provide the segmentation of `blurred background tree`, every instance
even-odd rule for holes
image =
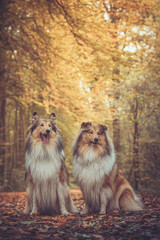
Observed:
[[[24,174],[24,156],[25,132],[29,124],[33,112],[37,111],[42,117],[47,117],[51,112],[55,112],[65,147],[66,159],[66,164],[70,174],[70,184],[74,185],[72,174],[72,158],[70,150],[71,143],[82,121],[100,122],[109,125],[110,133],[113,138],[117,154],[117,161],[124,174],[136,190],[158,192],[160,181],[159,177],[160,171],[159,157],[160,153],[159,128],[160,65],[159,61],[160,53],[160,5],[158,0],[134,0],[130,1],[106,0],[82,0],[24,0],[1,0],[0,5],[0,49],[1,55],[0,64],[0,175],[1,191],[25,191]]]

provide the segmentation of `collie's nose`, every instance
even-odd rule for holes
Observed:
[[[98,141],[98,138],[94,138],[94,140],[97,144]]]
[[[46,132],[47,134],[50,133],[50,129],[46,129]]]

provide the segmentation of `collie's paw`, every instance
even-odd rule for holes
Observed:
[[[27,209],[24,209],[23,213],[27,215],[31,212]]]
[[[79,211],[75,206],[72,210],[72,213],[79,213]]]
[[[60,212],[62,213],[60,214],[65,215],[69,215],[70,213],[66,210]]]
[[[100,210],[99,214],[102,215],[106,214],[106,211],[104,210]]]
[[[33,211],[29,214],[32,216],[34,216],[38,215],[38,212],[37,211]]]
[[[87,209],[83,209],[80,213],[81,215],[88,214],[88,210]]]

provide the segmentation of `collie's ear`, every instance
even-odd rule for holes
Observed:
[[[55,113],[51,113],[51,116],[50,114],[49,118],[51,122],[52,128],[55,133],[57,132],[56,121],[56,117]]]
[[[50,114],[49,119],[54,120],[56,119],[56,117],[55,113],[51,113],[51,116]]]
[[[99,125],[102,130],[103,131],[109,130],[108,129],[108,127],[106,125],[100,124]]]
[[[35,111],[32,116],[32,123],[36,123],[39,119],[40,117]]]
[[[81,124],[81,128],[88,128],[86,127],[91,126],[92,123],[90,122],[84,122]]]

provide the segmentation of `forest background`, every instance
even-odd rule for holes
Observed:
[[[75,187],[72,172],[72,157],[70,149],[72,141],[82,122],[87,121],[99,122],[108,125],[110,134],[113,138],[117,154],[117,162],[125,176],[136,190],[147,192],[160,192],[160,166],[159,162],[160,150],[160,118],[159,114],[160,94],[160,4],[159,0],[89,0],[2,0],[0,4],[0,191],[24,191],[26,186],[24,179],[25,172],[24,161],[25,133],[29,124],[34,111],[38,112],[40,116],[45,117],[54,112],[57,118],[57,123],[60,129],[65,148],[66,163],[70,176],[70,185]]]

